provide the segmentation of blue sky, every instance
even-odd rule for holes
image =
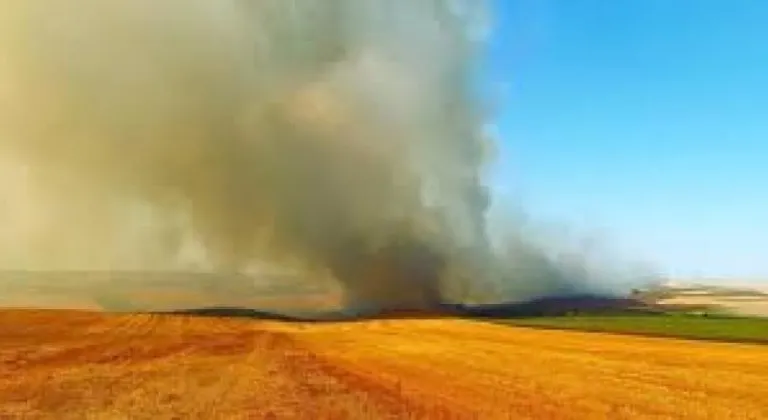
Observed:
[[[768,29],[768,1],[757,0],[496,0],[496,28],[489,50],[489,71],[502,102],[493,122],[501,143],[492,181],[498,199],[519,201],[539,221],[563,224],[585,232],[598,232],[608,244],[634,259],[651,262],[664,273],[683,276],[768,277]]]

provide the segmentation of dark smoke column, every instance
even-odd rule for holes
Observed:
[[[375,252],[360,255],[354,252],[342,253],[336,266],[336,278],[341,281],[345,291],[345,306],[352,314],[367,315],[391,311],[436,311],[442,302],[440,286],[444,261],[428,246],[409,242],[409,237],[397,239]]]

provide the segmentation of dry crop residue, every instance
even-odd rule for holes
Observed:
[[[280,322],[151,315],[109,315],[70,311],[7,311],[0,312],[0,418],[110,419],[199,418],[330,418],[334,419],[435,418],[601,419],[605,418],[768,419],[768,346],[724,344],[588,333],[535,330],[452,319],[367,321],[331,324],[289,324]]]

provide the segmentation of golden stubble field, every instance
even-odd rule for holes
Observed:
[[[310,419],[444,418],[513,419],[768,419],[768,346],[711,343],[602,334],[525,329],[457,319],[430,319],[384,320],[326,324],[285,323],[255,320],[200,318],[165,315],[110,315],[81,311],[57,311],[7,310],[0,312],[0,418],[103,419],[215,419],[219,418]]]

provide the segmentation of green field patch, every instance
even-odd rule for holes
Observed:
[[[768,343],[768,318],[731,317],[719,315],[708,315],[668,314],[670,315],[626,315],[614,316],[584,315],[545,317],[536,317],[494,320],[496,322],[518,326],[558,329],[569,329],[586,331],[603,332],[708,340],[736,342]]]

